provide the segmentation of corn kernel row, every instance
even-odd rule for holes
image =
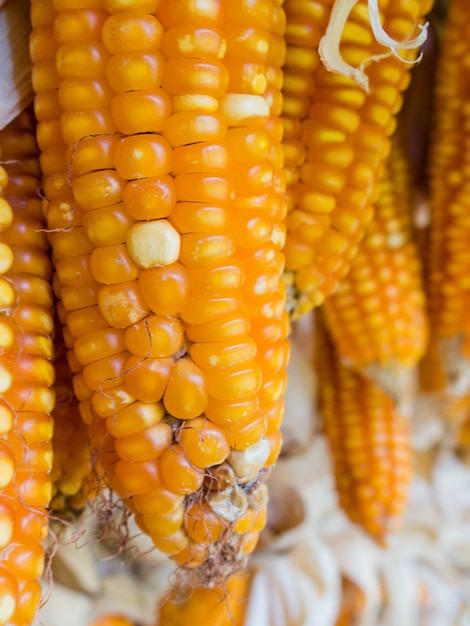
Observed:
[[[370,20],[366,3],[359,1],[352,9],[341,38],[341,55],[353,68],[365,63],[370,87],[369,94],[349,77],[329,72],[318,60],[316,46],[317,36],[311,38],[312,48],[307,56],[302,48],[296,50],[309,65],[315,87],[309,101],[299,108],[300,137],[305,150],[297,163],[298,181],[293,187],[287,220],[286,259],[286,281],[290,288],[289,301],[294,319],[323,302],[337,287],[339,281],[347,272],[373,213],[372,204],[377,197],[379,180],[389,148],[389,138],[395,129],[396,115],[402,104],[402,93],[410,81],[410,65],[391,54],[377,62],[369,61],[374,55],[384,54],[384,49],[375,40],[370,27]],[[412,2],[381,3],[382,24],[386,32],[397,41],[403,41],[412,35],[422,16],[429,10],[431,3],[427,0],[416,0]],[[295,16],[306,14],[316,19],[317,28],[324,34],[332,2],[327,0],[318,3],[305,1],[295,4]],[[411,59],[410,53],[405,51],[406,59]]]
[[[422,281],[422,271],[413,231],[412,214],[414,197],[411,182],[411,166],[400,130],[395,139],[380,182],[380,195],[374,206],[374,216],[351,264],[350,273],[340,282],[337,292],[326,301],[324,306],[326,319],[341,358],[355,368],[372,377],[395,395],[403,392],[400,388],[400,378],[403,373],[415,367],[423,355],[427,342],[427,319]]]
[[[456,0],[449,4],[448,14],[443,34],[442,49],[437,68],[429,159],[430,218],[428,253],[426,259],[426,284],[429,294],[429,306],[433,341],[439,345],[448,390],[454,395],[461,395],[470,388],[468,378],[465,374],[470,358],[470,329],[467,312],[469,304],[470,284],[469,280],[470,260],[468,242],[470,234],[468,216],[469,179],[466,162],[468,152],[469,104],[470,93],[468,83],[470,51],[466,26],[469,9],[467,2]]]
[[[44,542],[47,532],[47,507],[51,497],[50,471],[52,466],[52,419],[50,414],[54,406],[52,354],[53,320],[52,316],[51,267],[38,189],[41,184],[32,112],[25,112],[0,132],[1,167],[0,214],[0,384],[1,388],[0,423],[0,623],[16,626],[32,623],[42,595],[39,582],[45,567],[45,551]]]

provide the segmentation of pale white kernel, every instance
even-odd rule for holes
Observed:
[[[127,248],[130,256],[137,266],[144,269],[162,266],[166,266],[177,261],[180,253],[180,236],[178,232],[167,220],[162,219],[145,222],[140,222],[133,225],[129,230],[127,238]]]
[[[270,454],[270,446],[267,438],[263,438],[256,443],[243,450],[232,450],[228,461],[241,481],[248,478],[255,478],[264,465]]]

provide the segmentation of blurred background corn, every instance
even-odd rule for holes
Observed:
[[[44,542],[48,529],[46,508],[51,498],[51,482],[49,474],[52,466],[52,452],[51,441],[53,424],[51,414],[54,405],[52,352],[53,315],[52,311],[51,266],[38,189],[40,181],[34,121],[31,111],[26,111],[0,132],[1,165],[0,170],[0,377],[1,394],[0,409],[0,623],[12,626],[24,626],[32,622],[38,609],[42,593],[39,581],[46,566]]]
[[[316,348],[315,364],[319,383],[318,404],[325,434],[329,444],[340,506],[352,521],[359,525],[381,545],[386,545],[390,535],[399,529],[402,515],[406,504],[411,473],[411,450],[408,426],[408,419],[398,413],[391,398],[375,383],[342,363],[319,312],[316,316],[315,334]]]
[[[39,144],[43,151],[45,206],[55,266],[54,287],[79,409],[107,482],[127,502],[140,528],[150,536],[157,547],[200,576],[201,584],[223,578],[253,550],[266,518],[267,495],[263,477],[280,452],[288,325],[282,276],[285,211],[281,113],[284,13],[278,2],[242,0],[201,5],[185,1],[160,3],[144,0],[124,5],[116,0],[77,3],[62,1],[32,3],[33,32],[31,42]]]
[[[469,60],[470,45],[466,26],[470,7],[464,0],[449,1],[447,19],[443,31],[442,46],[437,69],[433,107],[433,125],[430,139],[429,158],[430,221],[426,261],[426,286],[429,292],[429,306],[433,341],[440,352],[448,392],[454,396],[464,395],[470,388],[468,365],[470,359],[468,309],[470,302],[470,254],[468,246],[470,234],[468,210],[469,175],[467,169],[470,102],[469,76],[470,70]]]
[[[317,30],[324,35],[333,1],[309,2],[295,2],[288,12],[287,33],[292,20],[299,20],[306,30],[310,26],[310,38],[294,41],[288,58],[308,60],[311,77],[305,96],[311,91],[309,99],[295,109],[298,116],[295,122],[291,112],[286,109],[286,126],[293,129],[301,125],[300,136],[304,151],[299,147],[292,165],[297,167],[298,180],[289,191],[289,212],[287,217],[286,260],[285,278],[288,288],[288,300],[293,320],[320,303],[337,288],[339,281],[347,272],[373,213],[372,204],[379,194],[379,181],[390,146],[389,138],[396,127],[396,116],[402,104],[402,93],[409,84],[411,66],[391,53],[377,62],[368,60],[387,51],[374,40],[366,2],[359,1],[352,9],[341,38],[341,53],[345,61],[357,69],[364,62],[370,90],[367,94],[352,78],[330,72],[319,62],[316,47],[318,37]],[[400,42],[415,35],[420,21],[431,7],[432,0],[416,0],[405,3],[384,2],[380,4],[382,25],[388,35]],[[416,51],[402,51],[403,57],[409,61],[416,57]],[[290,134],[287,152],[292,153]],[[305,52],[307,40],[313,48]],[[297,176],[290,171],[290,180],[294,181]],[[302,21],[303,15],[308,15],[307,21]],[[298,72],[301,83],[303,73]]]
[[[412,182],[411,164],[401,132],[396,135],[381,179],[379,196],[374,205],[374,216],[352,262],[350,271],[341,281],[337,290],[324,304],[326,320],[341,359],[346,363],[372,378],[398,401],[403,401],[415,367],[423,355],[427,344],[428,327],[426,306],[422,283],[422,271],[412,222],[414,201]]]
[[[54,427],[52,443],[53,449],[53,465],[51,473],[52,489],[52,497],[50,505],[50,509],[55,516],[73,521],[83,512],[87,503],[96,495],[98,477],[94,474],[98,472],[98,467],[93,467],[89,433],[86,426],[81,418],[77,400],[74,394],[72,380],[72,373],[68,364],[65,346],[62,337],[62,330],[56,326],[56,331],[54,343],[55,393],[55,405],[52,415],[54,422]]]

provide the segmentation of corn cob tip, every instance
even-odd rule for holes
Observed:
[[[405,367],[397,363],[384,365],[377,363],[372,363],[364,368],[364,375],[378,384],[392,399],[399,414],[405,417],[411,417],[414,412],[417,389],[417,372],[415,367]]]
[[[414,61],[407,61],[398,54],[402,50],[415,49],[423,45],[427,38],[428,21],[423,25],[418,25],[420,32],[416,37],[399,42],[395,40],[387,34],[381,24],[377,0],[368,0],[368,8],[370,23],[376,41],[390,51],[380,55],[373,55],[363,61],[358,68],[354,68],[344,60],[339,50],[341,39],[348,17],[358,0],[335,0],[326,32],[319,43],[319,55],[326,68],[330,71],[348,76],[369,94],[369,80],[363,69],[367,63],[385,58],[392,54],[404,62],[416,63],[421,60],[421,53]]]

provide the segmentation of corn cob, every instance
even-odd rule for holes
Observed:
[[[414,237],[412,220],[413,200],[409,160],[401,133],[396,138],[380,184],[380,195],[374,206],[374,216],[351,264],[350,272],[340,283],[337,292],[326,301],[324,306],[326,320],[342,360],[375,380],[401,404],[405,401],[411,376],[425,349],[427,338],[427,323],[419,257]]]
[[[220,626],[243,626],[249,591],[249,575],[245,572],[239,572],[229,577],[225,586],[209,589],[200,587],[189,591],[187,599],[182,599],[178,593],[173,592],[165,601],[159,611],[159,618],[158,623],[164,626],[198,626],[204,623]]]
[[[30,112],[25,112],[0,132],[0,147],[2,163],[0,170],[0,235],[1,283],[0,344],[1,354],[0,457],[0,623],[12,626],[24,626],[33,622],[41,597],[40,578],[44,570],[45,558],[44,540],[47,533],[47,508],[51,495],[50,473],[52,462],[52,419],[50,413],[54,405],[52,354],[52,294],[50,284],[51,270],[40,200],[37,193],[40,182],[33,119]]]
[[[34,64],[39,143],[44,150],[46,209],[56,271],[54,282],[74,384],[83,420],[95,432],[92,441],[111,486],[125,499],[141,529],[181,566],[200,572],[202,584],[221,577],[241,563],[253,548],[266,517],[266,488],[261,478],[280,452],[288,326],[281,277],[284,213],[280,110],[283,12],[276,2],[238,0],[200,5],[184,0],[159,3],[149,0],[131,2],[33,2],[32,60]]]
[[[470,357],[469,343],[470,331],[467,312],[470,301],[470,255],[468,249],[470,226],[467,214],[468,200],[468,174],[466,166],[469,131],[468,121],[470,97],[469,80],[470,70],[467,60],[469,49],[466,25],[470,10],[467,2],[460,0],[453,0],[449,5],[447,20],[444,29],[441,54],[438,63],[433,108],[433,127],[430,144],[429,169],[430,205],[431,219],[426,273],[432,335],[442,351],[443,366],[450,395],[463,395],[470,387],[468,368]]]
[[[411,457],[407,419],[398,414],[390,397],[372,381],[342,364],[322,320],[318,319],[315,336],[316,344],[316,368],[319,381],[319,406],[325,433],[329,443],[340,506],[352,521],[358,524],[381,545],[386,545],[389,534],[397,529],[406,502],[411,469]]]
[[[285,281],[289,289],[288,298],[291,314],[294,319],[321,303],[336,289],[338,282],[347,272],[357,247],[372,216],[372,203],[377,197],[378,183],[389,148],[389,138],[396,126],[395,117],[402,104],[402,92],[408,86],[410,65],[391,53],[367,66],[367,79],[358,68],[388,51],[383,46],[391,46],[395,50],[403,47],[403,56],[409,61],[417,56],[408,49],[423,42],[423,32],[415,41],[402,44],[385,43],[373,13],[377,2],[369,2],[370,18],[364,2],[336,2],[330,15],[332,0],[320,2],[295,2],[288,14],[287,33],[290,23],[308,23],[314,32],[310,39],[312,46],[305,55],[305,44],[294,39],[290,58],[295,59],[297,54],[313,71],[310,81],[312,93],[298,109],[298,120],[286,109],[286,126],[299,132],[305,153],[300,150],[296,161],[298,181],[291,189],[287,224]],[[413,35],[421,18],[431,6],[430,0],[417,0],[410,2],[380,2],[382,27],[394,40],[405,41]],[[334,46],[341,33],[341,58]],[[353,6],[343,31],[342,17]],[[317,50],[318,31],[322,34],[326,32]],[[327,66],[318,62],[318,52]],[[375,41],[369,22],[373,25]]]
[[[89,434],[79,412],[78,404],[73,392],[72,375],[67,360],[65,347],[61,335],[61,329],[56,327],[54,365],[56,373],[54,388],[56,396],[55,405],[52,415],[54,422],[54,430],[52,442],[53,448],[53,465],[51,474],[52,488],[52,496],[50,507],[55,516],[72,520],[81,513],[88,501],[92,499],[96,481],[94,477],[89,440]]]

